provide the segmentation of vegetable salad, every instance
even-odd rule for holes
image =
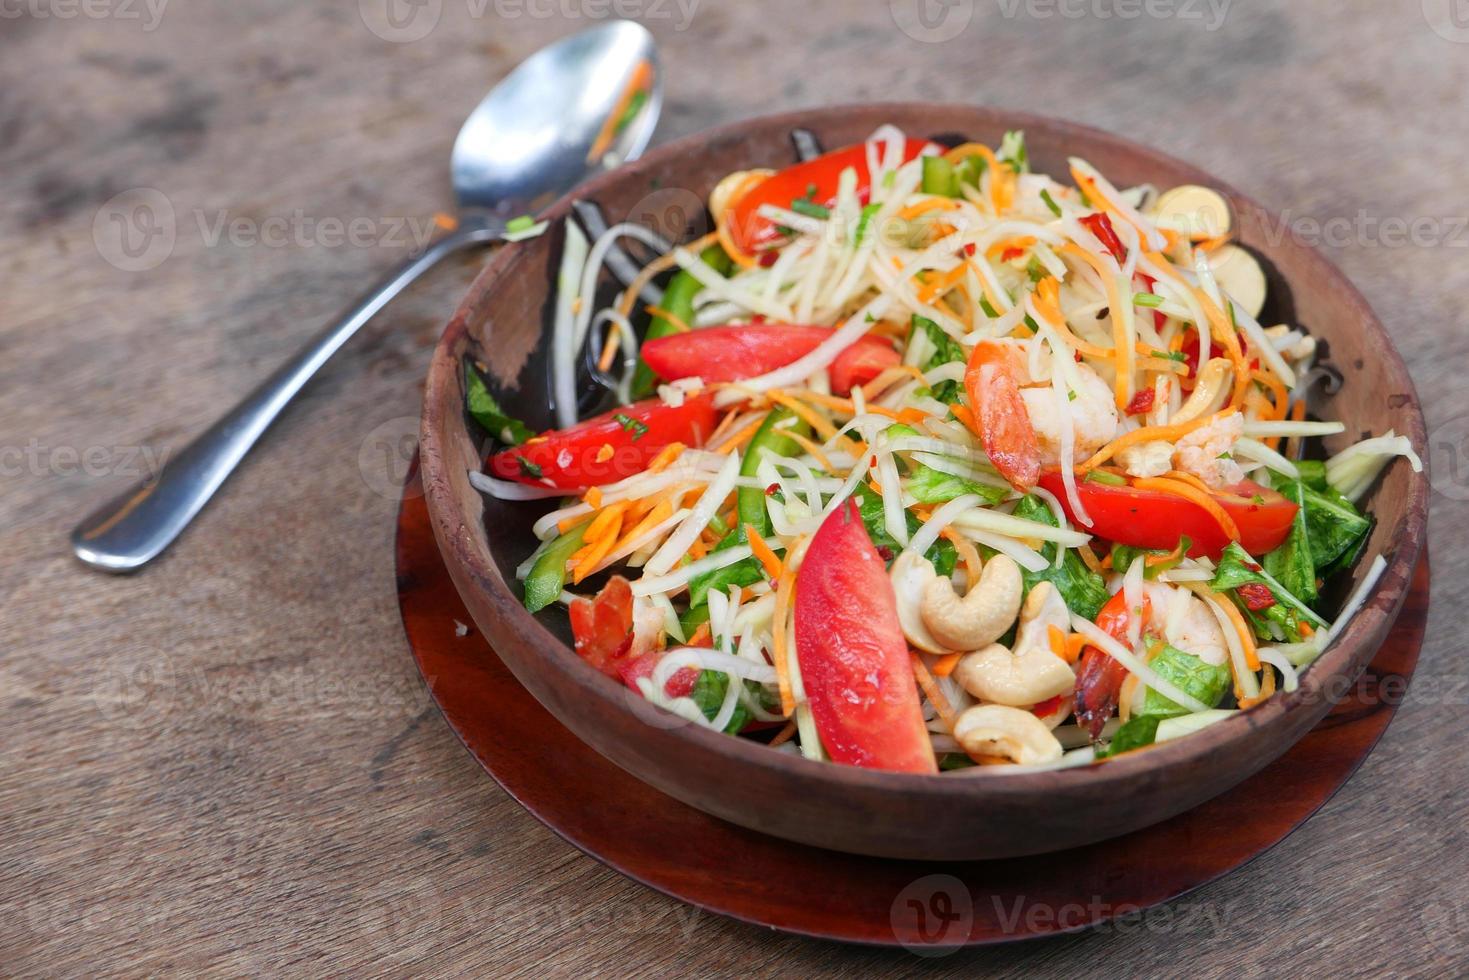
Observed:
[[[1323,583],[1358,560],[1373,524],[1359,503],[1392,459],[1421,468],[1409,440],[1388,431],[1321,459],[1320,439],[1345,427],[1309,416],[1317,344],[1297,325],[1262,325],[1267,281],[1252,255],[1234,242],[1230,204],[1207,187],[1120,189],[1084,160],[1072,158],[1066,180],[1032,171],[1023,134],[947,148],[885,126],[864,142],[787,168],[731,173],[709,196],[716,232],[678,247],[634,224],[617,225],[591,242],[568,220],[557,289],[552,394],[559,427],[536,435],[502,411],[473,365],[465,365],[469,411],[496,445],[474,484],[500,499],[556,501],[533,526],[541,545],[519,570],[527,609],[568,608],[577,653],[589,664],[687,721],[818,760],[906,772],[1092,764],[1189,733],[1290,689],[1365,599],[1385,563],[1377,557],[1355,595],[1329,616]],[[656,253],[610,305],[597,305],[596,286],[619,242],[631,238]],[[587,419],[577,413],[578,371],[585,358],[614,393],[615,407]]]

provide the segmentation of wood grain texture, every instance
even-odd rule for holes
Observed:
[[[156,31],[137,20],[22,16],[0,24],[0,527],[0,972],[24,975],[163,972],[460,973],[914,973],[1073,976],[1100,966],[1124,976],[1178,971],[1438,975],[1462,969],[1469,944],[1468,787],[1458,728],[1469,694],[1465,657],[1469,412],[1461,299],[1469,290],[1461,159],[1469,148],[1469,48],[1434,33],[1417,3],[1341,6],[1328,0],[1234,3],[1218,31],[1186,18],[1033,17],[1026,6],[979,0],[957,38],[926,45],[899,32],[888,3],[698,4],[691,22],[650,16],[672,80],[662,139],[772,109],[880,98],[984,102],[1064,116],[1116,131],[1189,160],[1295,220],[1336,223],[1326,250],[1375,305],[1414,374],[1429,420],[1435,579],[1427,642],[1413,689],[1379,749],[1331,805],[1265,859],[1183,900],[1191,917],[934,962],[781,937],[688,911],[583,858],[502,797],[429,708],[400,633],[391,568],[394,436],[413,432],[428,349],[478,264],[473,258],[420,284],[347,347],[169,557],[136,579],[105,579],[80,568],[63,548],[69,525],[135,475],[140,447],[177,447],[402,255],[402,246],[209,244],[217,217],[423,219],[449,204],[445,161],[458,123],[488,86],[526,52],[590,21],[582,17],[470,16],[481,5],[444,0],[442,23],[422,40],[397,45],[372,35],[351,1],[202,0],[167,7]],[[93,239],[94,218],[115,193],[155,187],[178,214],[178,244],[160,267],[131,274],[106,263]],[[1426,221],[1416,238],[1390,233],[1387,222]]]

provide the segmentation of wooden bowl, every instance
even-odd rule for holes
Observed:
[[[534,548],[531,523],[547,506],[487,500],[467,480],[482,463],[465,412],[461,361],[468,352],[488,365],[508,409],[534,427],[551,425],[547,352],[556,270],[570,197],[552,207],[547,235],[501,250],[475,281],[435,350],[427,385],[421,433],[422,478],[435,534],[455,584],[476,622],[519,681],[567,727],[617,765],[683,802],[743,826],[799,842],[873,856],[942,860],[999,858],[1059,850],[1113,837],[1169,818],[1229,789],[1282,754],[1352,689],[1406,597],[1427,525],[1427,478],[1395,464],[1365,503],[1378,521],[1356,576],[1380,553],[1389,564],[1368,602],[1327,652],[1302,675],[1300,687],[1193,735],[1100,765],[1062,771],[914,776],[817,763],[681,722],[581,662],[570,649],[566,617],[554,610],[533,617],[521,605],[513,570]],[[1083,156],[1119,185],[1206,183],[1236,203],[1241,241],[1265,261],[1273,293],[1265,322],[1298,322],[1326,344],[1325,357],[1345,378],[1339,392],[1312,402],[1316,412],[1348,426],[1329,446],[1393,429],[1424,445],[1424,423],[1412,382],[1385,331],[1361,295],[1322,256],[1278,229],[1284,227],[1257,205],[1187,164],[1088,127],[1019,113],[962,106],[890,104],[804,111],[741,122],[675,142],[579,188],[574,197],[599,203],[612,220],[698,219],[696,205],[722,176],[734,170],[791,163],[791,130],[808,128],[828,149],[853,144],[889,121],[914,136],[971,138],[995,146],[1006,129],[1025,130],[1034,169],[1061,176],[1071,155]]]

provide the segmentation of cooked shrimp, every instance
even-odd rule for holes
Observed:
[[[1078,364],[1076,369],[1082,381],[1068,407],[1073,434],[1073,457],[1068,466],[1083,461],[1117,435],[1118,415],[1111,388],[1087,365]],[[1040,448],[1043,464],[1053,466],[1061,463],[1062,420],[1056,394],[1050,387],[1023,389],[1021,393]]]
[[[1235,485],[1244,479],[1244,472],[1230,454],[1239,438],[1243,436],[1244,419],[1240,413],[1236,412],[1198,429],[1179,440],[1174,453],[1175,464],[1179,470],[1196,475],[1211,487],[1223,488]]]

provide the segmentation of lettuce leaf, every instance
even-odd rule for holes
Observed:
[[[962,477],[941,472],[921,463],[915,468],[906,484],[906,489],[922,504],[937,504],[944,503],[966,494],[978,494],[987,504],[994,505],[1010,495],[1006,489],[977,483]]]
[[[1091,571],[1076,551],[1069,548],[1059,568],[1054,565],[1058,544],[1048,542],[1040,552],[1050,563],[1047,568],[1039,572],[1022,569],[1024,586],[1027,593],[1040,581],[1049,581],[1057,589],[1070,611],[1089,620],[1094,620],[1110,596],[1103,577]],[[1055,527],[1059,525],[1049,506],[1034,494],[1028,494],[1017,503],[1014,512],[1016,517]]]
[[[925,372],[947,363],[966,361],[962,347],[935,322],[916,314],[912,318],[912,330],[922,332],[937,349],[920,368]],[[937,400],[949,405],[959,404],[962,394],[962,385],[956,381],[942,381],[931,389],[932,396]]]
[[[1217,707],[1231,684],[1231,673],[1227,664],[1211,665],[1192,654],[1165,644],[1161,651],[1149,662],[1149,666],[1161,677],[1209,707]],[[1149,687],[1146,692],[1141,715],[1165,718],[1189,714],[1189,710]]]
[[[869,489],[853,494],[858,503],[861,517],[873,543],[888,564],[901,552],[904,547],[887,533],[882,497]],[[942,538],[924,554],[940,576],[947,577],[953,573],[957,560],[957,553],[952,543]],[[910,537],[919,529],[920,523],[917,517],[909,511],[905,511],[906,524]]]
[[[1098,750],[1096,754],[1097,759],[1111,758],[1126,752],[1149,746],[1155,742],[1158,726],[1162,718],[1155,715],[1145,715],[1132,718],[1118,729],[1105,749]]]
[[[1210,587],[1217,592],[1231,592],[1246,584],[1264,585],[1276,601],[1274,605],[1258,612],[1249,611],[1247,605],[1240,603],[1260,631],[1260,619],[1273,622],[1299,636],[1298,624],[1302,618],[1318,628],[1330,626],[1327,622],[1287,589],[1258,563],[1236,542],[1231,542],[1223,552]]]
[[[485,382],[473,365],[466,359],[464,366],[465,376],[466,408],[471,417],[489,434],[500,442],[510,446],[518,446],[533,436],[533,432],[521,421],[507,415],[489,391]]]

